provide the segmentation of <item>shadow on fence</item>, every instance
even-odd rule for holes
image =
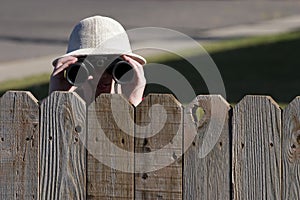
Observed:
[[[300,99],[296,97],[283,111],[269,96],[245,96],[233,109],[220,95],[200,95],[185,107],[171,95],[163,94],[149,94],[142,103],[135,108],[128,103],[122,96],[108,94],[102,95],[88,107],[75,93],[55,92],[41,102],[37,101],[31,93],[20,91],[10,91],[0,98],[0,199],[188,199],[300,199]],[[205,114],[199,114],[199,108]]]

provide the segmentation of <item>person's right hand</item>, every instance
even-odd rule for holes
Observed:
[[[54,91],[69,91],[71,92],[73,91],[78,88],[72,85],[66,80],[64,76],[64,72],[69,66],[77,61],[77,58],[72,56],[65,56],[67,57],[60,58],[57,62],[51,75],[49,86],[49,94],[50,94]]]

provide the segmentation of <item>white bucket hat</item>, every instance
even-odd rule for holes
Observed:
[[[53,61],[53,65],[55,65],[58,59],[67,56],[78,56],[101,55],[127,55],[142,64],[145,64],[146,62],[145,58],[132,52],[128,36],[125,30],[120,23],[113,19],[108,17],[98,16],[94,16],[82,20],[75,26],[69,38],[68,48],[66,54],[61,56],[57,58]]]

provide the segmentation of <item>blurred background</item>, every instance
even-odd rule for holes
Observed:
[[[23,1],[11,0],[2,0],[0,10],[0,95],[9,90],[30,90],[37,99],[44,99],[48,94],[48,88],[49,76],[52,70],[51,62],[56,57],[65,53],[69,35],[74,25],[84,18],[95,15],[109,16],[116,19],[127,29],[151,26],[169,28],[186,34],[203,45],[216,64],[223,78],[225,86],[227,100],[232,103],[237,103],[245,94],[256,94],[271,95],[277,102],[285,104],[289,102],[299,94],[300,74],[299,48],[300,44],[300,2],[296,1],[208,1],[186,0],[111,0],[107,1],[95,0],[59,0],[46,1],[30,0]],[[186,61],[177,57],[157,55],[144,52],[144,56],[151,62],[159,62],[173,67],[185,75],[191,82],[197,94],[204,94],[208,93],[207,89],[201,78],[192,76],[192,71],[188,70]],[[165,88],[155,85],[148,85],[145,93],[156,92],[170,92]],[[172,41],[172,44],[185,51],[192,51],[189,47],[177,41]],[[142,38],[132,38],[132,45],[141,45]],[[191,56],[198,56],[192,53]]]

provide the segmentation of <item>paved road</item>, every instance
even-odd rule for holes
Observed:
[[[224,37],[237,31],[233,27],[244,27],[244,33],[256,27],[250,25],[256,25],[262,21],[274,19],[300,14],[300,2],[290,1],[212,1],[180,0],[182,1],[168,0],[111,0],[107,1],[93,0],[87,0],[83,1],[77,0],[53,0],[49,1],[29,0],[24,1],[12,0],[2,0],[0,8],[0,72],[3,77],[7,77],[3,74],[4,67],[20,65],[22,63],[26,63],[26,65],[41,65],[56,55],[64,54],[67,40],[72,27],[81,19],[96,14],[111,16],[119,21],[128,29],[140,27],[150,26],[170,28],[179,31],[197,39],[206,39]],[[15,73],[22,74],[22,70]],[[33,59],[39,59],[36,63]],[[14,71],[13,66],[10,70]],[[0,77],[0,81],[4,79]]]

